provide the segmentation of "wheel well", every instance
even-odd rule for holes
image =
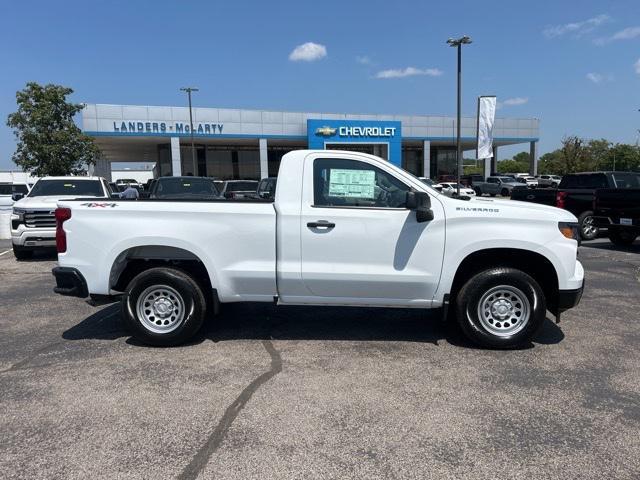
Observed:
[[[205,292],[212,292],[212,287],[208,272],[203,262],[194,254],[186,250],[174,247],[149,245],[134,247],[123,251],[115,260],[110,273],[109,288],[116,291],[123,292],[131,280],[140,273],[151,268],[160,267],[171,267],[179,269],[191,275],[201,285]]]
[[[545,257],[538,253],[526,250],[503,248],[496,248],[477,251],[472,253],[465,258],[457,269],[451,289],[450,295],[453,300],[462,286],[472,275],[489,268],[502,267],[516,268],[526,273],[535,279],[542,289],[545,296],[548,310],[555,314],[557,307],[557,300],[559,288],[557,273],[552,263]]]

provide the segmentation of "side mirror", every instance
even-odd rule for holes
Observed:
[[[433,211],[431,209],[431,203],[429,194],[425,192],[409,191],[411,192],[407,192],[406,203],[406,207],[416,211],[416,220],[420,223],[430,221],[434,219]]]
[[[12,199],[14,202],[20,200],[25,197],[24,193],[13,193],[12,195]]]

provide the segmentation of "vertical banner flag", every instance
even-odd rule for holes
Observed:
[[[495,117],[496,103],[496,96],[480,96],[478,99],[477,137],[477,159],[493,158],[493,130]]]

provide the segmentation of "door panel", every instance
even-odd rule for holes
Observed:
[[[417,223],[415,211],[402,208],[315,205],[313,189],[318,188],[324,183],[316,181],[305,181],[301,214],[301,270],[303,282],[311,296],[351,299],[348,304],[368,304],[367,299],[382,299],[429,304],[438,285],[444,249],[444,215],[439,201],[432,202],[435,218],[432,222]],[[382,194],[376,193],[375,204],[383,196],[395,206],[401,193],[394,190]],[[313,170],[313,166],[305,164],[305,176]],[[327,222],[335,226],[323,227],[321,222]],[[344,172],[337,163],[338,172]]]

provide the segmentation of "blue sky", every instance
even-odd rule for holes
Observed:
[[[154,105],[181,105],[186,102],[178,87],[191,84],[200,88],[193,101],[198,106],[366,113],[455,114],[455,51],[444,43],[448,37],[468,33],[475,42],[464,50],[463,114],[474,115],[477,95],[496,94],[502,105],[497,116],[541,118],[541,153],[557,148],[565,133],[634,143],[640,127],[640,14],[639,0],[593,1],[401,1],[255,1],[128,1],[124,2],[52,1],[2,2],[0,9],[0,169],[14,168],[10,158],[15,146],[12,133],[5,124],[7,114],[15,110],[15,92],[28,81],[65,84],[76,90],[72,98],[76,102]],[[502,158],[529,147],[505,149]],[[293,54],[295,48],[309,42],[314,43]]]

